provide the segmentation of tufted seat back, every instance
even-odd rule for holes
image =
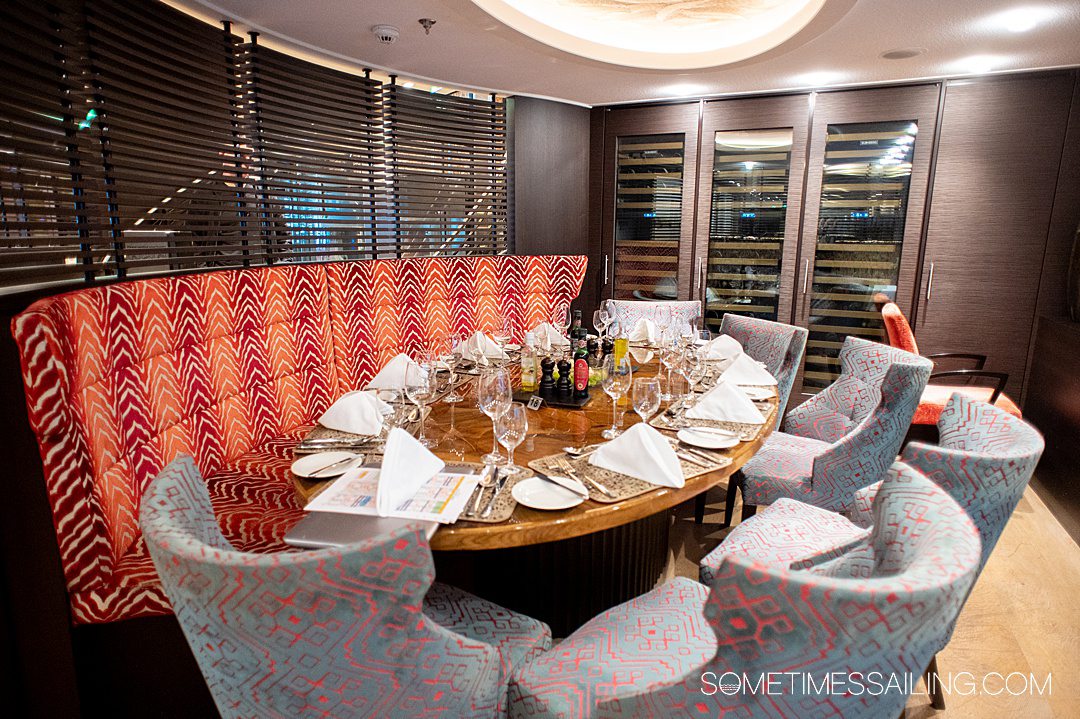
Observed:
[[[568,302],[578,293],[587,263],[584,257],[497,257],[489,258],[429,258],[312,265],[298,264],[140,280],[84,289],[39,300],[13,320],[12,330],[20,350],[30,421],[38,441],[68,590],[74,593],[110,585],[119,560],[134,553],[141,538],[137,522],[140,498],[151,480],[180,453],[192,456],[201,474],[209,476],[254,448],[313,421],[342,393],[367,381],[393,353],[413,350],[454,329],[492,328],[506,314],[519,327],[535,318],[549,318],[554,302]]]

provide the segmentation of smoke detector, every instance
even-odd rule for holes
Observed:
[[[371,31],[377,38],[380,43],[388,45],[396,42],[400,35],[399,29],[395,26],[384,24],[371,26]]]

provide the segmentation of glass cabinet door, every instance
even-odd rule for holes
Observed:
[[[896,300],[909,203],[915,141],[919,130],[917,122],[909,120],[831,125],[827,127],[810,296],[809,332],[803,379],[808,392],[823,388],[835,379],[839,371],[838,353],[846,336],[851,335],[882,342],[886,341],[879,303]]]
[[[791,163],[793,128],[720,131],[714,133],[707,261],[705,280],[706,321],[711,329],[718,330],[724,313],[731,312],[774,321],[778,320],[780,284],[788,202],[788,185]]]
[[[614,240],[614,281],[613,296],[618,299],[671,300],[678,298],[678,274],[683,208],[685,136],[679,133],[621,137],[617,138]]]

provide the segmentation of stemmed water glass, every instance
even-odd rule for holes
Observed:
[[[707,362],[702,359],[694,347],[688,347],[683,352],[678,368],[679,373],[686,381],[688,386],[687,394],[682,406],[687,407],[692,403],[696,386],[704,379],[708,368]]]
[[[508,461],[504,471],[506,476],[516,475],[525,471],[514,464],[514,453],[517,446],[525,439],[528,429],[528,420],[524,404],[517,402],[512,402],[495,420],[495,434],[498,441],[508,452]]]
[[[492,452],[484,456],[482,460],[485,464],[500,465],[506,461],[498,449],[498,438],[496,428],[496,420],[512,403],[512,387],[509,375],[504,368],[492,368],[482,373],[478,382],[478,396],[480,409],[493,421],[493,445]]]
[[[569,304],[564,303],[556,307],[552,316],[552,324],[563,336],[568,338],[568,332],[573,320],[573,316]]]
[[[661,400],[660,383],[657,377],[638,377],[633,380],[632,398],[634,410],[645,424],[659,409]]]
[[[597,332],[599,338],[603,339],[605,331],[614,319],[603,304],[600,308],[593,312],[593,325]]]
[[[604,358],[604,369],[602,387],[605,393],[612,399],[613,417],[612,426],[601,433],[602,437],[609,440],[618,437],[621,433],[618,420],[618,401],[631,389],[632,377],[631,364],[629,354],[625,354],[616,361],[616,357],[614,353]]]
[[[505,352],[505,345],[510,342],[512,335],[512,324],[509,318],[503,318],[500,324],[492,331],[492,338],[501,351]]]
[[[675,398],[671,390],[671,375],[672,371],[677,365],[680,351],[677,340],[670,330],[661,335],[659,345],[658,352],[661,363],[666,371],[666,381],[665,386],[666,390],[662,395],[663,401],[669,401]]]
[[[456,383],[458,379],[457,372],[458,367],[463,357],[463,337],[458,333],[453,333],[449,338],[440,359],[449,371],[449,382],[451,389],[450,393],[442,400],[448,403],[455,403],[463,401],[464,397],[457,393]]]
[[[420,427],[417,439],[423,446],[428,447],[434,446],[435,442],[426,437],[426,417],[425,406],[435,395],[437,391],[436,369],[433,363],[428,362],[424,363],[411,363],[406,367],[404,388],[408,399],[418,406],[420,415]]]
[[[390,409],[382,413],[383,424],[380,433],[380,440],[385,441],[392,429],[398,427],[402,427],[405,423],[408,406],[403,395],[403,390],[396,388],[386,388],[377,391],[376,396],[388,405]]]

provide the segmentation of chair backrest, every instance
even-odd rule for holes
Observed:
[[[902,454],[902,461],[917,469],[947,491],[967,512],[980,532],[982,546],[981,571],[1024,492],[1044,449],[1044,441],[1040,434],[1026,422],[995,406],[974,400],[961,393],[954,393],[938,420],[939,446],[916,442],[908,443]]]
[[[308,552],[257,555],[234,551],[219,531],[204,483],[192,459],[183,457],[170,464],[150,485],[143,500],[140,521],[147,546],[173,608],[223,717],[371,716],[409,716],[422,710],[425,716],[451,717],[497,715],[506,682],[497,649],[446,630],[424,615],[422,601],[435,576],[426,537],[420,527],[406,527],[384,537],[351,546]]]
[[[504,319],[510,322],[513,341],[523,342],[525,332],[543,321],[551,322],[555,308],[568,303],[579,293],[588,261],[586,256],[437,257],[326,264],[333,343],[341,393],[361,388],[394,356],[402,352],[414,356],[419,349],[430,347],[432,341],[446,340],[453,332],[469,334],[479,330],[489,332],[501,328]]]
[[[736,339],[750,357],[765,364],[766,368],[777,380],[780,403],[777,416],[782,418],[804,355],[808,332],[805,328],[766,320],[726,313],[722,319],[720,332]]]
[[[948,494],[910,468],[900,469],[904,482],[885,481],[877,503],[879,521],[861,548],[808,570],[762,565],[739,555],[724,556],[712,585],[704,614],[719,641],[714,659],[678,684],[650,688],[636,696],[600,706],[599,716],[726,716],[729,710],[733,716],[868,719],[897,716],[959,610],[973,580],[980,553],[978,534],[970,519]],[[703,673],[711,672],[712,693],[704,693]],[[782,683],[768,687],[761,683],[764,675]],[[900,683],[886,691],[880,689],[891,681]],[[824,685],[839,677],[843,684]]]
[[[702,316],[702,303],[698,301],[656,301],[612,300],[612,307],[615,320],[620,324],[624,331],[628,332],[634,328],[640,320],[646,319],[670,326],[676,326],[686,323],[692,323]]]
[[[919,354],[918,346],[912,328],[901,310],[895,303],[889,302],[884,305],[881,310],[889,345],[915,354]]]
[[[790,412],[784,424],[784,432],[831,442],[832,446],[815,459],[810,501],[819,507],[840,511],[851,505],[856,491],[882,479],[898,453],[933,367],[929,360],[901,350],[849,336],[840,351],[841,373],[834,383]]]

